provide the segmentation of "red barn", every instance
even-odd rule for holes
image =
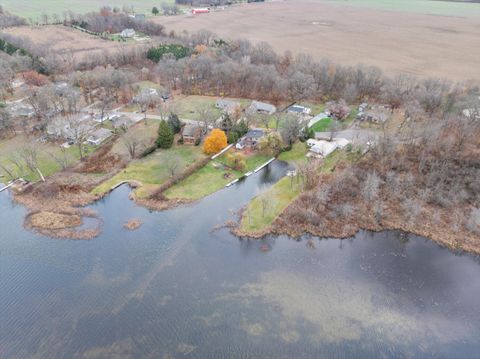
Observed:
[[[192,14],[196,14],[209,13],[210,11],[210,9],[208,8],[194,8],[196,9],[192,9]]]

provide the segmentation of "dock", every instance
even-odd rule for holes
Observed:
[[[258,167],[254,170],[254,173],[256,173],[268,165],[275,160],[275,157],[272,158],[262,165]]]

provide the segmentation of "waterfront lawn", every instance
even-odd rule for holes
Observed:
[[[302,162],[306,162],[307,160],[306,153],[307,155],[308,149],[306,143],[303,143],[299,141],[293,145],[291,150],[289,151],[282,152],[278,157],[278,159],[283,161],[288,162],[291,164],[297,164]]]
[[[95,195],[102,195],[108,192],[115,185],[123,181],[130,180],[139,182],[143,185],[136,189],[135,194],[140,198],[146,198],[172,175],[168,164],[173,160],[178,163],[174,173],[180,173],[187,167],[203,157],[200,147],[194,146],[185,146],[177,145],[169,149],[159,149],[145,158],[132,161],[127,167],[117,174],[97,187],[91,192]]]
[[[172,187],[165,192],[166,197],[170,199],[182,199],[197,200],[213,193],[221,189],[230,182],[242,176],[246,173],[253,170],[269,160],[271,157],[260,154],[253,154],[246,157],[246,167],[244,171],[237,171],[230,169],[226,166],[226,156],[225,154],[215,160],[213,160],[204,167],[182,181]],[[223,175],[230,174],[227,178]]]
[[[256,234],[269,227],[273,222],[284,210],[301,192],[301,185],[298,178],[283,177],[274,185],[260,195],[254,198],[249,204],[243,214],[240,226],[240,230],[245,233]]]
[[[45,178],[61,170],[61,166],[54,158],[54,156],[63,158],[62,149],[59,144],[48,143],[39,141],[35,138],[22,135],[18,135],[8,139],[0,140],[0,164],[5,167],[17,177],[21,177],[31,181],[36,181],[40,180],[39,174],[35,171],[30,171],[26,165],[24,160],[22,160],[20,155],[26,144],[33,145],[37,152],[38,159],[38,166]],[[64,151],[69,165],[74,165],[79,159],[78,146],[72,146]],[[0,182],[6,182],[11,179],[3,168],[0,167],[0,175],[5,176],[0,178]],[[19,159],[23,167],[21,171],[11,161],[15,158]],[[85,155],[92,152],[97,148],[92,146],[85,146]]]

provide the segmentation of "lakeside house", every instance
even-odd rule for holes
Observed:
[[[57,139],[69,140],[73,143],[79,137],[90,133],[94,131],[96,125],[89,114],[81,113],[65,116],[57,116],[52,119],[47,126],[46,131],[48,136],[52,138]]]
[[[236,148],[240,150],[245,149],[255,149],[260,139],[261,138],[265,135],[264,131],[261,129],[253,129],[251,130],[250,130],[240,139],[236,145]]]
[[[133,38],[136,34],[135,30],[130,28],[126,29],[124,29],[120,34],[121,37],[124,38]]]
[[[270,104],[257,101],[253,101],[250,106],[248,110],[249,112],[254,113],[258,113],[271,115],[275,113],[276,112],[276,108],[275,106]]]
[[[104,128],[100,128],[96,130],[95,130],[87,140],[87,144],[88,143],[92,145],[97,146],[103,142],[107,139],[113,135],[112,131]]]
[[[299,115],[310,115],[311,113],[311,108],[306,107],[298,105],[293,105],[287,108],[287,113],[289,113]]]
[[[201,139],[202,133],[202,129],[200,126],[192,124],[186,124],[182,129],[182,135],[183,143],[187,145],[193,145],[197,143]]]
[[[331,140],[333,141],[319,140],[311,139],[307,140],[307,146],[310,147],[308,154],[307,152],[307,157],[312,157],[312,156],[324,158],[333,152],[337,149],[341,149],[347,146],[351,142],[344,138],[335,138]]]

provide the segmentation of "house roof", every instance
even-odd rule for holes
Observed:
[[[261,111],[270,113],[274,113],[276,111],[276,107],[270,104],[257,101],[253,101],[251,105],[251,108],[255,109],[257,111]]]
[[[245,136],[247,138],[256,138],[256,139],[260,138],[264,136],[264,131],[260,129],[252,129],[247,132]]]
[[[100,128],[98,129],[92,133],[91,138],[96,139],[105,139],[111,136],[112,135],[112,131],[109,130],[104,128]]]
[[[303,106],[297,105],[291,105],[287,110],[288,112],[303,113],[307,113],[311,111],[311,109]]]
[[[183,127],[182,135],[185,136],[189,137],[193,137],[197,136],[200,132],[200,128],[196,125],[188,124]]]

